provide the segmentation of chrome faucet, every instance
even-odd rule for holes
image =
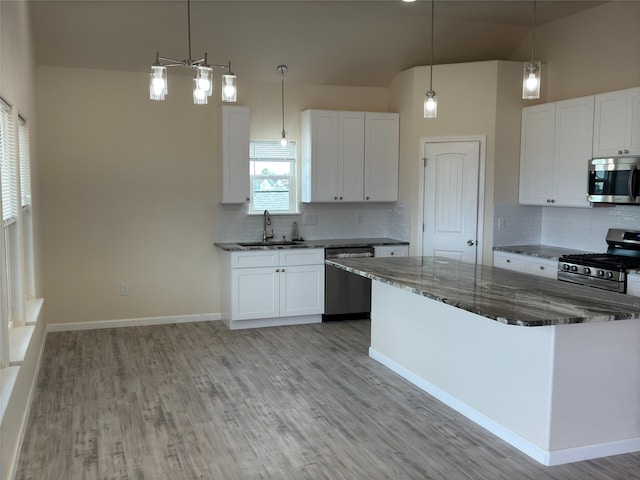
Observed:
[[[267,243],[268,239],[269,239],[274,237],[273,228],[270,233],[267,230],[267,226],[272,224],[271,223],[271,218],[268,210],[264,210],[263,217],[263,226],[262,241]]]

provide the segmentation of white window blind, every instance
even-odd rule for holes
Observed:
[[[15,148],[15,138],[10,105],[6,103],[3,99],[0,99],[0,169],[2,196],[2,202],[3,224],[6,226],[16,221],[18,213],[17,188],[17,178]]]
[[[30,149],[29,130],[26,120],[20,116],[18,116],[19,120],[18,130],[19,148],[20,183],[21,189],[21,205],[24,209],[30,207],[31,203],[31,188],[30,165]]]

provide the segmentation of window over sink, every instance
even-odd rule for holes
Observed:
[[[286,146],[282,146],[279,141],[250,140],[250,179],[251,183],[249,213],[261,213],[267,210],[272,213],[298,213],[298,206],[296,176],[296,143],[290,141]]]

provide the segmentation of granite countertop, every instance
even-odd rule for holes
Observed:
[[[531,327],[620,320],[640,318],[640,298],[560,281],[556,281],[499,268],[472,264],[441,257],[391,257],[387,258],[353,258],[325,262],[337,267],[462,309],[505,324]]]
[[[530,245],[521,245],[499,246],[494,246],[493,251],[500,251],[537,257],[553,260],[558,260],[560,256],[568,254],[579,254],[594,253],[585,251],[560,247],[551,246],[540,244],[534,244]]]
[[[264,243],[260,242],[251,242],[256,244],[246,246],[241,244],[250,242],[239,242],[213,243],[218,248],[225,251],[238,251],[261,250],[292,248],[329,248],[352,247],[384,246],[403,245],[409,245],[409,242],[386,238],[353,238],[349,239],[332,239],[296,241],[291,244],[282,245],[275,241],[268,242]]]

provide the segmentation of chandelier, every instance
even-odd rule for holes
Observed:
[[[228,70],[222,77],[221,98],[223,102],[236,102],[237,89],[236,84],[236,77],[231,71],[231,62],[225,65],[219,64],[208,64],[206,51],[203,58],[198,60],[192,60],[191,39],[190,0],[187,0],[188,40],[188,59],[181,60],[160,56],[159,52],[156,52],[156,61],[151,65],[150,82],[150,100],[163,101],[168,92],[167,67],[185,67],[195,69],[196,73],[193,83],[193,103],[197,105],[203,105],[208,103],[208,98],[213,94],[213,68],[222,68]]]

